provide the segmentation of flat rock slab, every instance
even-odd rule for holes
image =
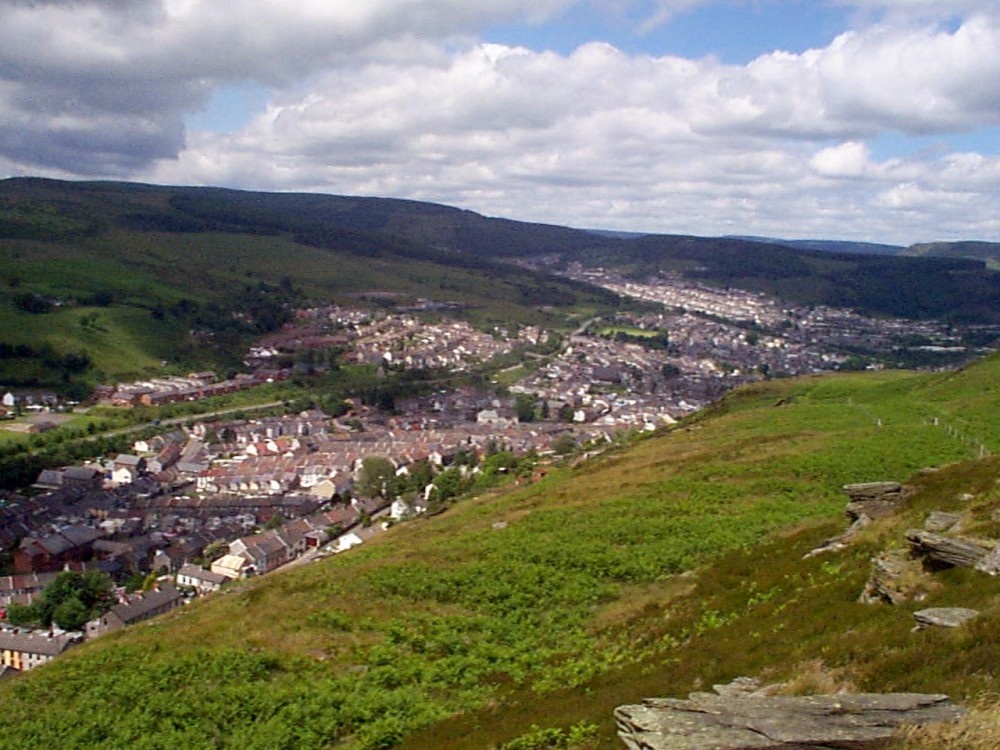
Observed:
[[[939,533],[949,531],[959,523],[962,519],[961,515],[954,513],[939,511],[932,511],[925,520],[924,529],[927,531]]]
[[[906,532],[906,538],[910,544],[915,554],[924,556],[941,565],[949,566],[974,568],[981,563],[991,550],[993,546],[974,540],[948,536],[918,529],[911,529]]]
[[[812,748],[871,748],[892,736],[896,728],[903,725],[956,721],[965,709],[950,702],[947,696],[931,694],[844,694],[829,696],[788,697],[780,696],[723,696],[695,692],[687,699],[648,699],[639,705],[620,706],[615,712],[620,736],[629,750],[805,750]]]
[[[903,493],[903,485],[897,482],[868,482],[844,485],[842,489],[853,501],[860,501],[886,499],[894,499]]]
[[[954,628],[963,625],[981,614],[977,610],[966,608],[956,607],[954,608],[930,608],[917,611],[913,613],[914,619],[921,625]]]

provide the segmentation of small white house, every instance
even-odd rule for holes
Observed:
[[[230,578],[220,573],[209,571],[192,564],[185,564],[178,572],[176,578],[177,585],[194,588],[200,595],[216,591]]]

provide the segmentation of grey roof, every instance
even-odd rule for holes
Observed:
[[[112,607],[111,611],[126,624],[144,619],[153,611],[166,604],[173,602],[179,602],[183,597],[174,587],[166,585],[159,590],[146,592],[138,599],[127,604],[122,604]]]
[[[103,536],[102,532],[94,528],[83,526],[70,526],[60,529],[59,533],[69,541],[74,546],[79,546],[93,542]]]
[[[192,564],[185,564],[177,573],[178,576],[186,576],[191,578],[195,578],[219,585],[229,580],[226,576],[219,574],[213,572]]]
[[[115,467],[122,466],[138,467],[141,462],[144,463],[145,459],[136,455],[128,454],[118,454],[114,460]]]
[[[97,470],[89,467],[68,467],[63,472],[64,480],[81,481],[91,481],[101,473]]]
[[[0,630],[0,650],[10,650],[19,652],[49,656],[56,656],[60,654],[75,641],[74,637],[67,634],[53,635],[21,632],[16,630]]]

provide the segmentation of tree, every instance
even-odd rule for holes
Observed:
[[[531,422],[535,420],[535,407],[536,403],[534,397],[528,394],[517,394],[515,401],[515,406],[517,415],[520,422]]]
[[[285,519],[281,513],[275,513],[264,525],[264,530],[273,530],[278,528],[285,524]]]
[[[556,454],[562,455],[566,455],[573,452],[578,447],[575,438],[570,434],[563,434],[557,439],[553,445],[553,449]]]
[[[88,608],[76,597],[70,597],[57,606],[53,612],[52,620],[59,627],[65,630],[81,630],[90,618]]]
[[[387,498],[395,492],[397,486],[395,468],[388,458],[378,456],[370,456],[363,459],[361,472],[356,487],[361,496]]]
[[[83,623],[92,618],[98,616],[109,609],[114,601],[112,593],[113,587],[110,577],[99,571],[88,571],[82,574],[74,571],[63,571],[46,588],[37,606],[39,624],[48,625],[54,621],[62,627],[57,617],[67,622],[75,622],[83,616]]]

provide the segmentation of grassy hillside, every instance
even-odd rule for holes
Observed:
[[[1000,462],[979,454],[1000,450],[1000,358],[991,359],[951,375],[863,374],[764,383],[731,395],[715,409],[669,433],[650,437],[574,468],[555,466],[543,480],[465,501],[442,515],[397,526],[366,546],[332,559],[243,584],[157,621],[80,648],[52,664],[0,687],[0,732],[6,747],[210,747],[493,748],[518,737],[540,736],[533,726],[591,737],[595,747],[617,748],[610,710],[649,695],[676,695],[745,673],[794,682],[800,690],[845,683],[861,688],[944,691],[966,701],[995,688],[1000,581],[957,571],[943,574],[921,607],[958,602],[984,610],[981,619],[962,631],[912,633],[911,607],[874,607],[856,603],[873,553],[900,542],[901,529],[919,524],[927,510],[963,507],[986,534],[998,532],[989,515],[1000,503],[996,484]],[[913,479],[920,489],[905,516],[873,527],[858,545],[842,553],[803,561],[802,554],[844,527],[842,484],[865,480],[906,479],[925,466],[949,466]]]

